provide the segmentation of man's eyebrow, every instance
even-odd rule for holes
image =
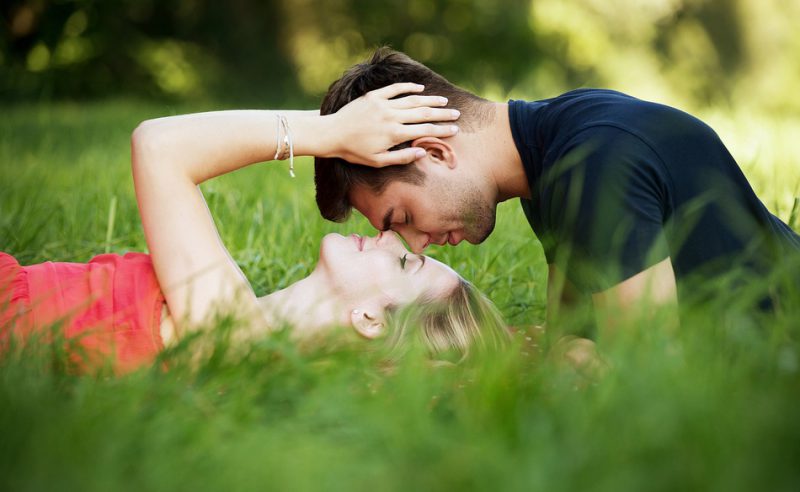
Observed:
[[[381,231],[387,231],[390,229],[392,216],[394,212],[394,207],[391,207],[386,213],[383,218],[382,227]]]

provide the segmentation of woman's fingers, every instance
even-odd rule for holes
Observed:
[[[460,111],[453,109],[443,109],[427,107],[421,107],[419,108],[403,110],[399,112],[399,120],[403,123],[418,123],[427,122],[450,121],[457,120],[460,116]]]
[[[376,167],[411,163],[425,153],[419,149],[386,150],[396,145],[423,137],[450,137],[458,133],[458,126],[440,123],[456,121],[461,114],[455,109],[441,107],[447,105],[447,99],[439,96],[422,95],[417,94],[425,89],[423,85],[412,83],[397,83],[370,92],[342,107],[336,114],[337,128],[341,129],[341,136],[331,154],[342,157],[351,162]]]
[[[405,93],[417,93],[424,90],[424,86],[416,83],[396,83],[385,87],[371,91],[366,95],[372,94],[372,95],[386,99],[390,99]]]
[[[440,125],[429,123],[424,124],[404,125],[400,133],[402,140],[400,141],[409,141],[424,137],[439,137],[443,138],[453,136],[457,134],[459,130],[458,126],[454,125]]]
[[[414,95],[390,100],[392,106],[397,109],[410,109],[424,107],[437,107],[446,106],[448,102],[447,98],[440,96],[431,96]]]
[[[409,164],[412,163],[418,159],[425,156],[426,152],[422,149],[418,147],[410,147],[408,148],[392,151],[383,152],[374,156],[372,167],[385,167],[395,165]]]

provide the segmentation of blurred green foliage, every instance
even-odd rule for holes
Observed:
[[[299,0],[235,0],[227,3],[198,0],[124,0],[111,2],[95,0],[54,1],[40,0],[21,0],[5,3],[2,12],[6,27],[2,47],[2,90],[5,98],[79,97],[126,93],[183,98],[206,96],[224,100],[255,100],[273,102],[318,95],[346,65],[364,55],[372,47],[386,43],[405,50],[458,78],[487,82],[504,79],[510,83],[523,77],[529,68],[517,57],[497,57],[497,49],[534,54],[536,41],[528,25],[527,2],[517,0],[501,8],[493,2],[369,2],[361,0],[338,2],[315,2]],[[463,63],[468,52],[473,63]]]
[[[239,94],[246,87],[261,86],[265,92],[282,96],[285,89],[295,85],[291,77],[291,67],[279,41],[281,33],[273,19],[281,4],[277,1],[242,1],[220,2],[129,0],[111,1],[89,0],[24,0],[3,3],[2,14],[7,28],[2,44],[2,90],[7,98],[49,98],[102,96],[122,93],[187,98],[212,95]]]
[[[800,43],[791,20],[800,17],[800,3],[763,0],[392,0],[377,2],[366,0],[233,0],[221,3],[208,0],[8,0],[0,8],[3,23],[0,44],[0,93],[5,100],[89,97],[125,93],[186,99],[206,97],[224,101],[273,103],[317,99],[344,68],[364,57],[374,47],[386,44],[405,51],[460,84],[487,95],[503,97],[511,93],[531,97],[582,85],[607,85],[695,107],[753,98],[775,111],[800,111],[800,94],[793,90],[800,76]]]

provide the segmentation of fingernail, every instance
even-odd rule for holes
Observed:
[[[453,133],[458,133],[459,129],[459,127],[455,125],[451,125],[451,127],[450,128]]]
[[[415,157],[418,159],[426,156],[426,151],[423,149],[417,149],[415,153]]]
[[[456,110],[453,110],[451,111],[453,118],[458,118],[460,115],[461,114],[460,111]]]
[[[445,97],[440,97],[440,101],[442,104],[446,104],[448,103],[448,99]]]

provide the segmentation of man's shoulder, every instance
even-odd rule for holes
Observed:
[[[627,101],[642,101],[635,97],[622,92],[611,89],[603,88],[577,88],[549,98],[530,100],[518,100],[512,101],[519,104],[536,106],[542,104],[550,105],[568,102],[583,102],[601,99],[609,99]]]
[[[578,88],[550,98],[529,101],[525,100],[513,100],[508,103],[514,106],[514,110],[521,113],[538,112],[540,120],[547,120],[552,122],[568,120],[573,123],[577,123],[594,120],[623,121],[638,114],[648,114],[668,112],[690,116],[678,109],[662,103],[642,99],[616,90],[601,88]]]
[[[579,134],[584,138],[592,138],[595,132],[606,134],[610,130],[635,136],[653,146],[672,142],[677,136],[688,135],[715,137],[714,132],[700,120],[681,110],[664,104],[643,100],[618,91],[607,89],[582,88],[567,92],[556,97],[529,102],[525,101],[512,101],[515,105],[517,132],[521,137],[541,150],[543,156],[556,157],[564,145]]]
[[[579,88],[551,98],[530,101],[518,100],[509,100],[509,113],[513,129],[518,137],[530,145],[547,148],[571,134],[598,123],[615,123],[625,126],[627,115],[637,111],[636,106],[649,103],[623,93],[609,89]]]

